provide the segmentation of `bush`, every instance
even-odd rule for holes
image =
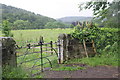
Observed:
[[[11,29],[9,25],[9,21],[8,20],[4,20],[2,24],[2,33],[4,37],[13,37],[13,34],[11,33]]]
[[[96,48],[97,48],[97,52],[100,53],[101,53],[101,52],[105,47],[112,46],[114,43],[119,41],[118,36],[118,32],[119,30],[112,28],[107,29],[109,28],[100,28],[94,25],[93,24],[91,28],[87,28],[87,27],[82,29],[78,29],[78,26],[76,27],[74,32],[72,33],[71,33],[73,37],[74,38],[79,39],[81,43],[83,40],[88,41],[94,40]]]

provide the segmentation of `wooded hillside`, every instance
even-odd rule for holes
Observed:
[[[1,5],[2,5],[1,9],[0,9],[2,12],[2,20],[5,21],[3,20],[8,20],[10,22],[9,26],[10,24],[11,28],[16,30],[17,29],[43,29],[46,23],[51,22],[57,21],[55,19],[40,15],[41,14],[36,14],[32,12],[24,10],[25,9],[16,8],[11,6],[3,5],[5,4],[0,4]]]

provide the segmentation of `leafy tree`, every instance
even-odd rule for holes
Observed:
[[[4,37],[13,37],[13,34],[11,33],[11,29],[9,25],[9,21],[8,20],[4,20],[2,24],[2,33]]]
[[[52,22],[48,22],[45,26],[45,28],[52,28],[50,29],[55,28],[52,26],[54,26]]]
[[[65,24],[61,22],[55,21],[54,24],[55,27],[58,28],[65,28]]]
[[[118,27],[120,24],[118,21],[120,18],[120,16],[117,16],[120,14],[118,8],[120,7],[119,3],[120,5],[120,1],[116,2],[114,1],[111,3],[106,0],[107,1],[101,2],[92,1],[82,4],[80,4],[79,8],[81,9],[79,10],[88,9],[92,9],[93,10],[94,18],[94,19],[98,19],[100,21],[105,25],[107,26],[110,25],[109,22],[111,23],[115,23],[116,24],[108,27]]]
[[[17,29],[26,29],[30,27],[30,23],[27,21],[20,20],[16,20],[13,25],[15,26],[12,28]]]
[[[113,2],[110,4],[110,8],[109,8],[106,16],[107,16],[105,21],[103,21],[103,24],[107,25],[105,26],[107,27],[111,27],[112,28],[113,27],[118,28],[120,25],[119,21],[120,19],[120,15],[119,17],[120,13],[120,12],[118,8],[120,7],[120,1],[118,2]]]
[[[49,29],[56,28],[65,28],[67,26],[65,24],[61,22],[56,21],[54,22],[48,22],[45,26],[45,28],[51,28]]]
[[[72,24],[71,23],[70,28],[73,28],[76,27]]]

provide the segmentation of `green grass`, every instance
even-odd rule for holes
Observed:
[[[106,66],[104,65],[113,66],[118,66],[118,64],[119,58],[118,60],[117,56],[110,55],[108,54],[109,55],[105,54],[101,54],[100,56],[96,55],[95,57],[85,58],[77,59],[73,59],[66,62],[67,64],[72,63],[79,63],[86,64],[90,66],[94,66],[92,67],[97,66]]]
[[[53,42],[57,41],[57,38],[59,34],[65,33],[69,33],[73,31],[73,29],[36,29],[34,30],[12,30],[12,32],[14,36],[13,38],[17,41],[15,42],[19,42],[18,43],[29,41],[27,42],[38,42],[39,41],[39,37],[42,36],[43,36],[45,42],[55,41]]]
[[[67,66],[61,65],[57,68],[54,68],[50,70],[59,71],[70,71],[81,70],[86,69],[84,67],[76,66]]]

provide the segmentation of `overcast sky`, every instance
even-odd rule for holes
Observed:
[[[19,8],[20,8],[33,12],[37,14],[39,14],[53,18],[59,18],[67,16],[93,16],[92,14],[92,10],[84,10],[80,12],[78,6],[79,3],[84,2],[91,1],[89,0],[0,0],[0,3],[13,6]]]

